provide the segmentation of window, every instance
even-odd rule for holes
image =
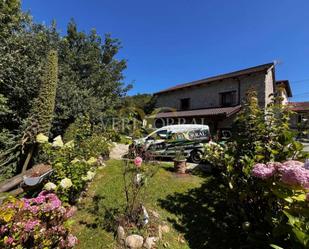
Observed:
[[[183,98],[185,99],[181,99],[180,102],[180,109],[182,110],[186,110],[190,109],[190,98]]]
[[[221,106],[231,106],[235,105],[236,99],[236,91],[232,91],[228,92],[220,93],[221,99]]]
[[[156,134],[159,138],[164,139],[168,138],[167,137],[167,130],[160,130],[162,131],[158,131]]]

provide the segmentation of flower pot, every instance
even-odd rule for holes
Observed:
[[[187,160],[185,159],[183,160],[174,160],[174,169],[176,173],[178,173],[182,174],[186,173],[186,162]]]

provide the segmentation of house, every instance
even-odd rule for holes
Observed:
[[[288,98],[292,96],[291,90],[288,81],[280,81],[276,82],[275,75],[275,67],[274,63],[269,63],[237,71],[195,81],[174,86],[158,92],[154,94],[156,98],[156,108],[159,108],[160,112],[156,114],[154,125],[156,128],[166,125],[182,123],[196,123],[209,125],[212,131],[215,132],[218,130],[226,130],[230,129],[234,119],[242,104],[246,97],[246,93],[250,90],[255,90],[261,107],[265,107],[271,100],[271,95],[278,91],[283,98],[285,103],[288,103]]]
[[[296,131],[298,132],[298,138],[305,138],[309,139],[309,102],[289,102],[288,105],[289,108],[293,113],[291,120],[291,128]]]

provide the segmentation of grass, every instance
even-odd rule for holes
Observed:
[[[94,180],[89,187],[87,194],[83,199],[79,205],[79,210],[75,217],[75,224],[73,227],[73,232],[78,238],[80,242],[77,248],[81,249],[112,248],[117,248],[114,238],[114,234],[105,230],[102,225],[107,217],[113,213],[111,211],[115,210],[124,205],[125,199],[123,189],[122,166],[122,161],[110,160],[105,168],[99,171]],[[163,236],[163,240],[158,244],[158,248],[167,248],[180,249],[192,248],[190,245],[190,239],[186,240],[187,235],[185,230],[181,228],[182,226],[183,214],[178,212],[167,206],[172,198],[179,195],[186,195],[195,189],[199,189],[204,181],[202,177],[189,175],[181,176],[172,173],[172,164],[161,164],[159,169],[155,176],[148,182],[147,188],[143,197],[144,204],[148,210],[154,210],[160,214],[160,219],[168,224],[171,229],[171,231]],[[171,207],[175,207],[175,203],[172,203]],[[192,214],[193,209],[189,211]]]

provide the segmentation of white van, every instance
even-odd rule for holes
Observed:
[[[195,163],[199,163],[201,160],[201,156],[203,152],[204,144],[210,142],[210,131],[208,125],[188,124],[183,124],[181,125],[172,125],[163,127],[153,132],[147,136],[143,138],[139,139],[133,141],[133,146],[137,147],[143,147],[143,150],[149,152],[153,156],[157,157],[174,158],[177,151],[182,150],[186,158]]]

